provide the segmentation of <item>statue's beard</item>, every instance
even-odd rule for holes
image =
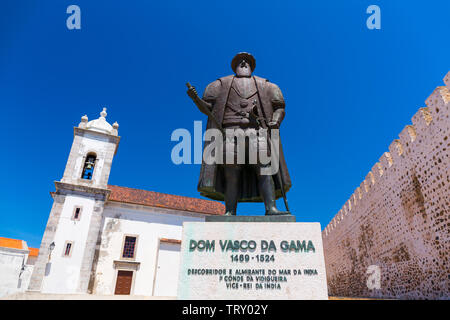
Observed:
[[[238,67],[236,70],[236,76],[239,77],[250,77],[251,75],[251,69],[248,67]]]

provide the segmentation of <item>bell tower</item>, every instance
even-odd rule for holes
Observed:
[[[106,121],[106,108],[103,108],[99,118],[88,122],[88,118],[86,115],[82,117],[79,126],[74,128],[74,139],[61,183],[65,183],[102,188],[106,188],[111,168],[112,161],[117,149],[120,138],[118,136],[118,125],[116,121],[112,126]]]
[[[62,179],[55,182],[56,191],[51,193],[54,201],[41,244],[38,258],[36,262],[30,282],[29,291],[38,291],[44,293],[59,293],[63,294],[80,293],[87,293],[93,266],[93,262],[98,243],[104,205],[110,192],[107,188],[112,162],[120,140],[117,121],[111,126],[106,120],[106,108],[103,108],[98,119],[88,121],[87,115],[83,116],[78,126],[74,128],[74,138]]]

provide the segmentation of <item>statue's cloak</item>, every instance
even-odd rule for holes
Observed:
[[[223,169],[222,165],[213,164],[209,165],[202,160],[198,189],[201,195],[216,200],[224,201],[225,182]],[[203,97],[204,100],[212,104],[212,113],[219,123],[222,123],[226,104],[234,76],[230,75],[219,79],[209,84],[205,90]],[[271,119],[274,111],[274,106],[280,106],[284,108],[284,100],[279,87],[265,79],[259,77],[253,76],[255,80],[261,102],[261,106],[268,123]],[[249,168],[244,167],[241,173],[240,189],[238,202],[263,202],[258,186],[258,181],[256,173]],[[283,178],[285,193],[291,188],[291,180],[287,168],[281,142],[281,134],[280,134],[279,157],[280,162],[279,167],[280,172]],[[277,199],[282,196],[280,182],[275,174],[273,178],[275,185],[275,195]],[[214,122],[209,117],[206,129],[217,128]],[[206,141],[203,150],[207,147],[210,142]]]

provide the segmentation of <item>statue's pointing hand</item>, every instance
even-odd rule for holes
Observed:
[[[188,96],[193,100],[196,100],[198,98],[198,94],[195,88],[196,87],[190,86],[187,91]]]

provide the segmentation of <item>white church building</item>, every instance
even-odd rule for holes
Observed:
[[[119,146],[118,123],[111,125],[106,121],[106,109],[103,109],[98,119],[88,121],[87,116],[83,116],[79,125],[74,128],[74,139],[62,179],[55,182],[56,191],[51,193],[54,201],[29,283],[28,292],[38,292],[44,294],[89,294],[101,296],[110,295],[125,295],[151,297],[176,297],[180,249],[183,221],[204,221],[206,215],[220,215],[224,213],[224,206],[218,202],[109,185],[108,181],[113,160]]]

